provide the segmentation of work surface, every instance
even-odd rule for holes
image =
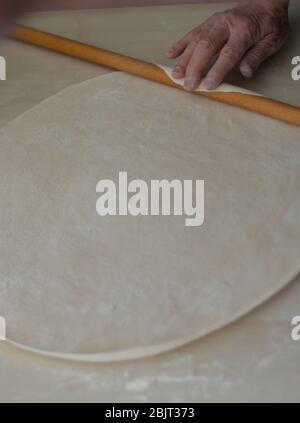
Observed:
[[[300,384],[298,371],[300,358],[300,343],[291,340],[291,318],[300,314],[300,286],[298,278],[275,298],[243,319],[221,331],[175,352],[150,359],[118,364],[96,365],[81,365],[48,360],[15,350],[4,343],[0,343],[0,401],[299,401]],[[163,53],[171,43],[206,16],[229,5],[202,5],[108,10],[96,12],[41,13],[27,19],[25,23],[56,33],[158,63],[168,63]],[[1,83],[0,98],[1,110],[0,123],[1,127],[24,111],[65,87],[104,73],[109,70],[3,39],[0,44],[0,54],[6,57],[8,65],[8,80]],[[281,53],[266,64],[255,79],[246,83],[235,74],[230,77],[234,83],[295,104],[300,105],[300,91],[296,82],[291,80],[291,58],[300,54],[300,34],[292,33],[289,43]],[[291,13],[293,28],[300,20],[300,8],[292,5]]]

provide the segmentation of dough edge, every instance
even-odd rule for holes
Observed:
[[[73,353],[53,352],[32,347],[28,345],[20,343],[8,338],[3,342],[12,347],[31,354],[47,358],[69,362],[88,363],[107,363],[120,362],[148,358],[176,350],[187,345],[197,341],[226,327],[234,323],[247,315],[268,301],[275,296],[292,282],[300,273],[300,263],[296,269],[291,271],[289,275],[258,301],[253,302],[248,308],[226,320],[221,324],[212,325],[206,329],[189,336],[180,338],[176,340],[145,347],[133,347],[129,349],[95,353]],[[6,128],[20,119],[29,112],[40,107],[41,104],[45,103],[58,96],[73,89],[73,87],[83,85],[90,81],[100,77],[96,77],[70,86],[45,99],[30,109],[26,111],[1,128],[0,129],[0,134],[2,129]],[[234,92],[255,95],[259,94],[228,84],[223,84],[214,92]],[[165,66],[159,65],[174,82],[184,84],[171,76],[172,69]],[[196,91],[207,91],[200,85]],[[111,74],[102,75],[102,79]],[[114,72],[118,74],[123,72]]]
[[[249,90],[236,86],[226,83],[222,83],[217,89],[213,90],[207,90],[204,86],[202,81],[195,91],[193,92],[200,92],[198,93],[205,92],[212,93],[216,92],[227,93],[237,93],[242,94],[262,97],[262,95],[253,91]],[[184,79],[177,79],[172,76],[172,68],[169,67],[164,65],[156,64],[159,68],[163,70],[166,74],[174,83],[178,84],[183,87],[184,83]]]
[[[109,363],[127,361],[148,358],[156,356],[173,351],[199,340],[224,328],[232,324],[241,319],[268,301],[290,284],[299,274],[300,270],[298,266],[296,271],[291,272],[287,278],[275,287],[271,292],[267,294],[259,301],[252,304],[244,311],[235,315],[231,318],[221,324],[210,327],[193,335],[168,342],[146,347],[133,347],[129,349],[95,353],[70,353],[52,352],[39,349],[7,339],[5,342],[9,345],[23,351],[48,358],[56,359],[64,361],[87,363]]]

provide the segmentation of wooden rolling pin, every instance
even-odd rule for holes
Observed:
[[[154,81],[179,89],[183,89],[182,85],[177,84],[168,77],[164,70],[156,65],[99,48],[85,44],[59,36],[31,28],[19,25],[15,25],[5,33],[8,37],[57,52],[61,53],[87,61]],[[200,95],[267,116],[292,124],[300,125],[300,108],[285,103],[260,96],[233,92],[195,92],[194,94]]]

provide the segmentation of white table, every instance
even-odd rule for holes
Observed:
[[[236,323],[199,341],[174,352],[150,359],[116,364],[96,365],[68,363],[42,358],[17,350],[0,341],[0,402],[7,402],[116,401],[170,401],[222,402],[235,401],[300,401],[300,343],[291,340],[291,318],[300,314],[300,277],[272,300]],[[168,46],[181,35],[215,11],[223,9],[229,5],[170,6],[146,8],[128,8],[83,12],[44,12],[26,17],[25,23],[66,36],[155,62],[169,63],[164,54]],[[0,83],[0,127],[49,96],[70,85],[110,71],[103,68],[12,41],[0,40],[0,55],[6,56],[8,67],[8,80]],[[234,73],[230,78],[233,82],[300,106],[300,82],[291,81],[291,58],[300,54],[300,8],[296,0],[292,2],[291,15],[294,30],[286,47],[274,58],[265,65],[254,80],[247,82]]]

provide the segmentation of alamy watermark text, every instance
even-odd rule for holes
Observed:
[[[185,180],[182,182],[179,180],[151,180],[150,185],[145,181],[140,179],[136,179],[129,182],[127,172],[119,172],[119,176],[118,187],[113,180],[100,180],[97,185],[96,191],[101,194],[97,200],[96,209],[99,216],[125,216],[129,215],[134,216],[169,216],[173,214],[175,216],[186,216],[185,223],[186,226],[201,226],[204,222],[204,180]]]
[[[0,56],[0,81],[5,81],[6,79],[6,59],[4,57]]]

